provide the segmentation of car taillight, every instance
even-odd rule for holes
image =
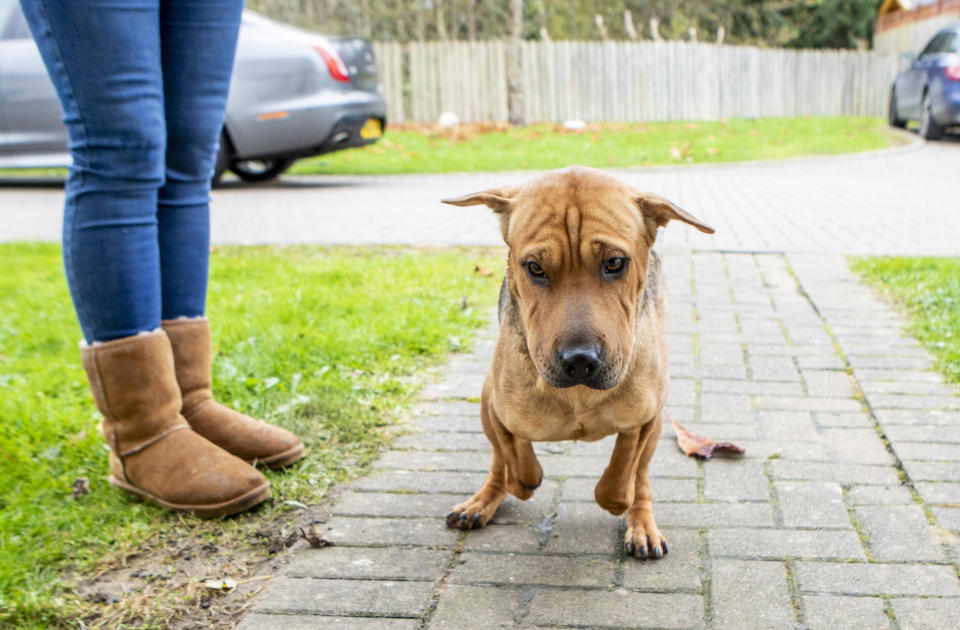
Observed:
[[[329,44],[317,44],[312,47],[320,54],[324,60],[331,76],[334,80],[342,82],[350,82],[350,77],[347,69],[339,54]]]
[[[955,66],[950,66],[945,69],[945,74],[948,79],[956,81],[960,81],[960,65],[953,65]]]

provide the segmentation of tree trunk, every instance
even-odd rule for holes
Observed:
[[[507,71],[508,91],[507,95],[508,115],[509,122],[514,125],[525,125],[521,79],[522,67],[521,50],[523,19],[523,0],[511,0],[510,37],[507,55]]]
[[[476,25],[476,0],[468,0],[467,5],[467,18],[468,40],[473,43],[477,38]]]

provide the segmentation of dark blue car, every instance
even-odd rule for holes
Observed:
[[[892,126],[904,128],[908,120],[919,120],[919,134],[928,139],[938,139],[948,127],[960,125],[960,21],[944,28],[935,34],[908,69],[898,75],[893,84],[889,107],[889,121]]]

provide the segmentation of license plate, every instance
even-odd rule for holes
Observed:
[[[360,133],[361,138],[366,139],[379,138],[382,134],[382,127],[380,121],[377,119],[368,119],[361,128]]]

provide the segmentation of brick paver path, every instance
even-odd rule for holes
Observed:
[[[490,449],[480,427],[477,399],[497,334],[493,325],[480,333],[473,353],[454,357],[441,381],[428,386],[409,429],[377,463],[374,472],[348,487],[334,506],[328,534],[337,546],[316,550],[302,546],[240,625],[241,630],[321,628],[536,628],[885,629],[954,628],[960,618],[960,397],[930,367],[929,355],[902,332],[903,320],[860,283],[839,253],[900,251],[929,239],[938,253],[960,253],[957,231],[943,229],[960,215],[953,179],[950,192],[914,174],[908,183],[922,200],[897,212],[881,198],[893,194],[893,185],[877,178],[877,189],[851,188],[839,206],[860,218],[861,238],[838,240],[822,207],[827,193],[798,181],[776,194],[763,183],[764,205],[740,189],[715,191],[704,183],[698,214],[718,227],[767,245],[739,253],[693,240],[680,228],[668,229],[662,248],[670,295],[671,398],[667,406],[676,420],[696,432],[733,441],[747,448],[744,458],[698,461],[682,456],[666,426],[652,466],[656,517],[672,544],[664,560],[644,562],[622,557],[623,519],[606,514],[593,501],[593,489],[612,449],[612,442],[538,444],[546,478],[530,502],[508,498],[486,529],[466,533],[447,529],[442,516],[480,486],[488,469]],[[784,175],[795,169],[820,169],[829,162],[838,179],[863,167],[854,160],[747,167]],[[744,199],[745,211],[712,212],[707,193]],[[956,161],[960,146],[940,146]],[[707,180],[723,177],[722,168],[706,172]],[[857,223],[840,217],[844,231]]]

